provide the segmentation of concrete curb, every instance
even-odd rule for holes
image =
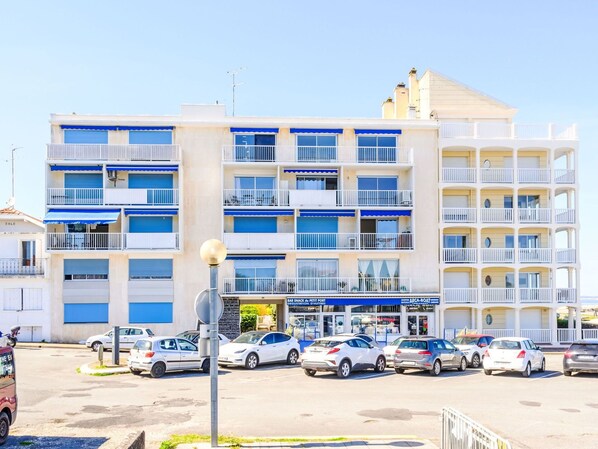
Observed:
[[[98,369],[90,367],[91,363],[88,364],[80,365],[79,369],[80,373],[90,375],[98,374],[107,375],[125,374],[130,373],[129,367],[120,367],[106,368]]]
[[[26,348],[49,348],[70,349],[89,349],[84,345],[80,344],[58,343],[36,343],[22,342],[18,341],[17,344],[17,348],[21,347]]]

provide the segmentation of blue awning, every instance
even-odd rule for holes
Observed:
[[[266,210],[260,209],[224,209],[224,216],[248,216],[252,217],[273,216],[293,216],[295,212],[291,209]]]
[[[411,216],[411,210],[361,210],[361,217],[390,217],[407,216]]]
[[[51,171],[87,171],[102,172],[102,166],[96,165],[89,166],[61,165],[51,165],[50,168]]]
[[[98,130],[115,131],[119,130],[140,131],[156,131],[173,130],[175,126],[114,126],[92,125],[60,125],[62,129],[89,130]]]
[[[340,134],[344,133],[342,128],[333,129],[311,128],[290,128],[290,133],[309,134]]]
[[[402,134],[402,131],[399,129],[391,130],[385,129],[381,130],[371,129],[355,129],[354,131],[356,135],[363,134],[391,134],[393,135]]]
[[[107,165],[107,170],[128,171],[136,171],[159,172],[174,172],[178,171],[178,165]]]
[[[240,127],[231,127],[230,130],[231,133],[277,133],[279,132],[279,128],[262,128]]]
[[[44,224],[105,224],[114,223],[118,221],[120,210],[108,209],[50,209],[47,213],[44,219]]]
[[[295,169],[284,169],[284,173],[308,174],[310,173],[327,174],[336,174],[338,173],[338,169],[308,169],[299,168]]]
[[[284,260],[286,256],[283,254],[279,255],[227,255],[226,260]]]
[[[125,209],[125,216],[134,215],[145,215],[166,216],[174,216],[178,214],[178,209]]]
[[[300,217],[355,217],[355,210],[340,210],[342,209],[334,210],[317,209],[315,210],[300,210]]]

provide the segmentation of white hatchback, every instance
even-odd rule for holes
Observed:
[[[242,334],[230,343],[221,346],[218,358],[218,364],[221,366],[243,366],[249,369],[254,369],[260,364],[285,362],[290,365],[295,365],[299,358],[300,345],[297,339],[286,334],[279,332],[252,331]]]
[[[144,338],[151,337],[155,334],[149,329],[140,327],[119,327],[119,341],[121,350],[125,350],[131,349],[138,340]],[[112,349],[112,343],[113,329],[104,334],[96,335],[89,337],[86,341],[86,346],[96,352],[100,349],[98,348],[103,345],[104,349]]]
[[[138,340],[130,351],[130,355],[128,359],[128,366],[132,374],[138,375],[144,371],[149,371],[151,376],[155,378],[162,377],[166,372],[180,370],[200,369],[205,373],[209,373],[209,357],[200,357],[197,346],[191,342],[185,339],[173,337],[152,337]]]
[[[543,353],[537,345],[530,339],[521,337],[504,337],[494,339],[490,344],[484,354],[483,361],[484,374],[491,375],[493,371],[514,371],[521,372],[524,377],[529,377],[532,371],[545,372],[545,358]]]
[[[301,365],[304,370],[305,374],[311,377],[315,375],[317,371],[335,371],[339,377],[344,378],[348,377],[352,371],[362,370],[372,368],[377,372],[383,372],[386,367],[386,359],[382,349],[369,343],[358,337],[342,336],[335,336],[316,340],[313,344],[305,348],[305,352],[301,355]]]

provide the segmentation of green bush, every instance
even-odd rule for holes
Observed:
[[[256,329],[257,317],[258,315],[254,313],[242,313],[241,316],[241,321],[240,325],[242,333]]]

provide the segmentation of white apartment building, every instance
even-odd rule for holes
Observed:
[[[51,115],[52,143],[47,146],[47,250],[52,253],[53,335],[60,340],[78,340],[113,325],[143,324],[162,334],[194,328],[193,299],[208,283],[208,270],[199,257],[199,247],[208,238],[221,238],[229,252],[220,270],[220,289],[226,305],[222,326],[229,336],[239,332],[238,312],[239,304],[277,304],[277,326],[304,341],[340,332],[367,332],[386,342],[401,334],[449,336],[466,326],[497,335],[530,335],[542,344],[569,341],[575,337],[574,329],[557,330],[556,311],[562,304],[579,310],[577,244],[576,169],[577,140],[574,128],[560,129],[551,125],[529,127],[513,124],[514,109],[428,70],[419,81],[413,69],[408,88],[401,84],[384,104],[382,119],[338,118],[266,118],[225,116],[224,106],[183,106],[180,116],[111,116]]]
[[[0,313],[0,331],[7,334],[11,327],[17,325],[21,326],[20,341],[49,341],[51,333],[50,306],[50,283],[48,278],[47,263],[45,252],[45,240],[43,223],[38,219],[19,211],[11,206],[0,210],[0,297],[2,301],[2,313]]]

